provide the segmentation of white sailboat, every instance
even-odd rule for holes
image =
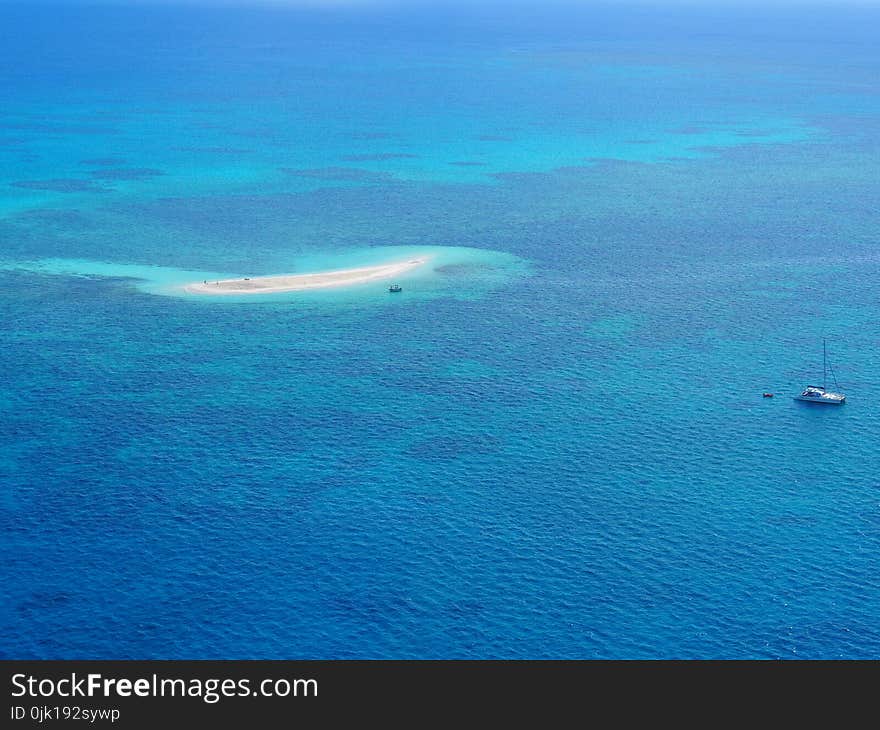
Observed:
[[[827,373],[830,368],[833,380],[834,379],[835,388],[839,389],[834,373],[827,362],[827,353],[825,340],[823,338],[823,386],[817,386],[809,385],[798,395],[793,397],[796,400],[820,404],[841,405],[845,403],[846,395],[839,392],[829,392],[826,387]]]

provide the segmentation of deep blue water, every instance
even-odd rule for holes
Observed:
[[[0,657],[17,658],[874,658],[880,656],[880,50],[880,10],[868,8],[745,10],[617,7],[518,9],[95,7],[0,3],[0,512],[4,557],[0,571]],[[248,301],[171,296],[134,277],[172,277],[181,271],[267,274],[427,245],[469,251],[393,298],[379,288]],[[790,397],[821,377],[823,337],[848,403],[840,408],[810,407]]]

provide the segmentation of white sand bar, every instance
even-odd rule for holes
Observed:
[[[186,291],[199,294],[254,294],[287,292],[352,285],[393,278],[424,265],[429,260],[428,256],[366,267],[301,274],[268,276],[200,282],[186,285]]]

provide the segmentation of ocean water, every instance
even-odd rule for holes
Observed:
[[[880,9],[845,5],[737,9],[623,5],[306,7],[102,5],[0,2],[0,370],[0,657],[13,658],[878,658],[880,651],[880,111]],[[182,295],[175,286],[201,278],[299,272],[395,260],[420,252],[437,254],[423,276],[402,277],[403,293],[389,297],[382,284],[306,294],[216,299]],[[822,339],[848,403],[839,409],[803,405],[790,397],[822,376]]]

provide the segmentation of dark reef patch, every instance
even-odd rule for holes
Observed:
[[[254,151],[248,149],[225,146],[218,146],[214,147],[174,147],[174,151],[186,153],[216,155],[239,155],[250,154]]]
[[[141,180],[165,174],[162,171],[149,168],[113,168],[109,169],[94,170],[90,173],[94,178],[104,180],[118,180],[122,181],[131,180]]]
[[[686,148],[687,151],[702,154],[707,154],[716,155],[721,153],[727,148],[723,146],[713,145],[701,145],[699,146],[690,146]],[[689,159],[685,157],[671,157],[663,159],[671,159],[676,160]]]
[[[384,161],[396,159],[410,159],[417,158],[418,155],[407,153],[378,153],[374,154],[359,154],[347,155],[342,158],[344,161],[351,162]]]
[[[73,231],[77,233],[96,230],[94,221],[76,209],[39,208],[24,211],[16,216],[16,222],[29,230],[43,234],[48,232],[65,234]]]
[[[434,272],[446,275],[454,276],[482,270],[489,271],[495,269],[491,265],[483,263],[457,263],[455,264],[446,264],[434,268]]]
[[[44,191],[73,193],[78,192],[106,192],[108,189],[98,185],[88,180],[76,179],[50,179],[46,180],[34,180],[18,181],[10,183],[11,186],[19,188]]]
[[[693,135],[702,134],[710,131],[707,127],[693,126],[687,126],[675,129],[669,130],[669,133],[681,135]]]
[[[368,141],[386,139],[390,138],[392,135],[385,132],[359,132],[348,135],[350,139]]]
[[[280,168],[282,172],[290,176],[331,181],[359,181],[368,182],[373,181],[377,182],[390,180],[394,177],[389,173],[342,167],[329,167],[325,168],[305,169]]]
[[[117,128],[100,126],[41,122],[16,122],[14,123],[0,124],[0,129],[33,132],[38,132],[47,134],[72,135],[99,135],[118,134]]]
[[[79,164],[86,166],[109,167],[114,167],[124,165],[126,164],[126,160],[118,157],[100,157],[81,160]]]
[[[469,434],[465,435],[442,435],[417,441],[406,448],[403,452],[411,457],[433,461],[439,459],[448,460],[474,454],[492,454],[500,451],[502,444],[500,438],[487,434]]]

